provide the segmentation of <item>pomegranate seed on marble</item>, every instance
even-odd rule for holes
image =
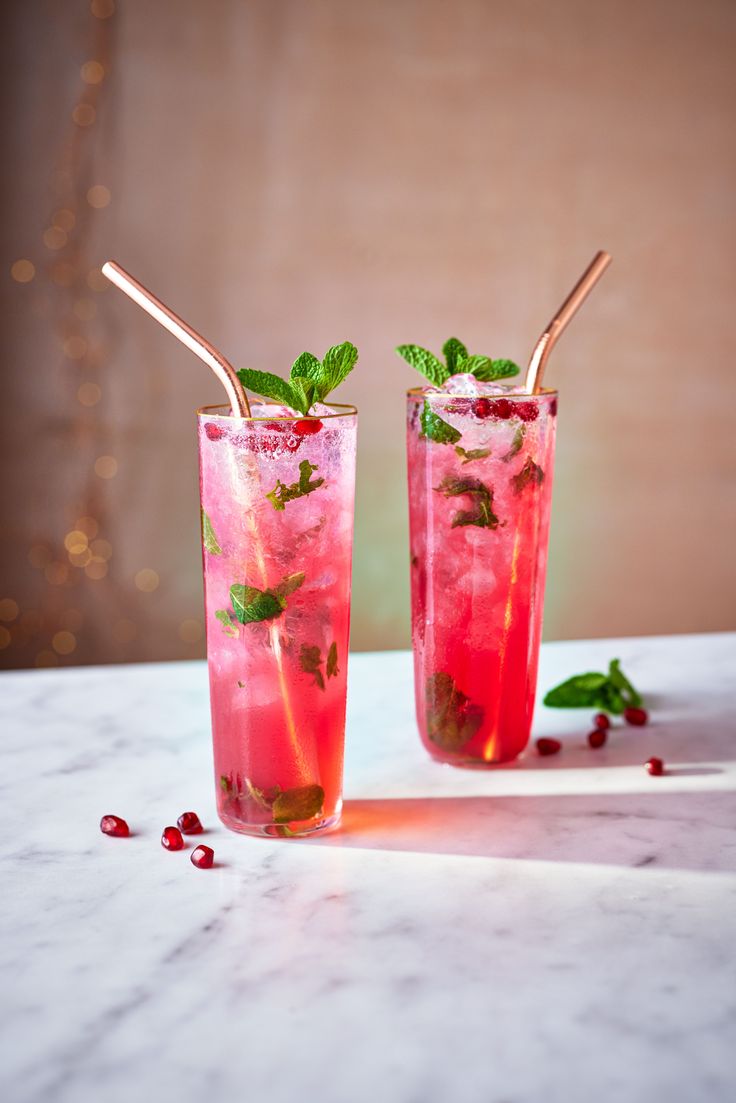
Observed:
[[[552,738],[543,738],[536,739],[536,748],[539,754],[543,756],[547,756],[556,754],[560,752],[562,745],[560,741]]]
[[[216,441],[222,438],[225,434],[224,429],[214,423],[205,423],[205,432],[209,440]]]
[[[597,729],[608,729],[610,726],[610,719],[606,713],[598,712],[593,718],[593,723]]]
[[[537,404],[533,402],[524,402],[520,403],[517,403],[515,409],[516,414],[525,422],[530,422],[537,419],[539,412]]]
[[[607,729],[605,728],[598,727],[588,734],[587,739],[589,746],[594,749],[597,749],[603,746],[607,740]]]
[[[645,709],[636,707],[629,707],[624,710],[624,719],[629,725],[638,726],[643,726],[647,724],[648,720],[648,714]]]
[[[181,832],[177,827],[169,826],[164,828],[161,839],[161,844],[166,850],[177,851],[183,849],[184,843]]]
[[[201,822],[198,816],[195,812],[184,812],[178,818],[177,823],[180,830],[183,834],[194,834],[201,833],[203,829]]]
[[[653,757],[646,761],[645,766],[649,774],[653,776],[661,776],[664,772],[664,763],[659,757]]]
[[[190,859],[193,865],[201,869],[207,869],[212,867],[214,859],[214,852],[212,848],[204,845],[199,845],[193,851]]]
[[[491,416],[499,419],[506,420],[513,416],[514,412],[511,401],[502,398],[491,401]]]
[[[320,420],[312,419],[304,419],[296,422],[294,426],[294,431],[297,435],[302,436],[314,435],[322,429],[323,425]]]
[[[123,819],[117,816],[108,814],[102,817],[100,823],[100,829],[102,833],[116,837],[126,837],[130,834],[127,822]]]
[[[473,402],[472,411],[476,417],[483,419],[488,418],[492,412],[492,405],[489,399],[485,398],[479,398]]]

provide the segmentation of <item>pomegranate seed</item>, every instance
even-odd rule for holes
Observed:
[[[224,429],[213,423],[205,423],[205,433],[209,440],[216,441],[222,438],[225,434]]]
[[[201,823],[197,814],[193,812],[185,812],[180,815],[177,821],[178,826],[181,832],[185,834],[194,834],[201,833],[203,829]]]
[[[543,756],[547,756],[556,754],[560,752],[562,745],[560,741],[550,738],[540,738],[536,740],[536,748],[539,754]]]
[[[607,740],[607,730],[604,728],[596,728],[588,734],[587,739],[589,746],[594,749],[597,749],[603,746]]]
[[[117,837],[125,837],[129,836],[129,828],[127,822],[123,819],[114,815],[105,815],[101,818],[100,825],[100,830],[105,834]]]
[[[167,826],[162,833],[161,844],[166,850],[177,851],[183,849],[184,843],[181,832],[178,828],[171,826]]]
[[[492,412],[492,404],[490,400],[486,398],[479,398],[472,403],[472,411],[477,418],[484,419],[490,417]]]
[[[212,867],[214,859],[214,852],[212,848],[204,845],[199,845],[193,850],[190,861],[198,868],[203,869],[207,869]]]
[[[311,419],[304,419],[296,422],[294,426],[294,431],[297,435],[302,436],[314,435],[320,431],[323,426],[321,420]]]
[[[524,402],[520,403],[517,403],[515,409],[516,414],[525,422],[530,422],[537,419],[539,412],[537,404],[533,402]]]
[[[491,404],[491,415],[496,418],[504,420],[508,419],[513,416],[514,412],[510,401],[502,398],[494,400]]]
[[[647,724],[648,720],[648,714],[645,709],[634,707],[629,707],[624,710],[624,718],[627,723],[634,726],[643,726]]]
[[[646,762],[645,766],[649,774],[653,776],[661,776],[664,772],[664,763],[659,757],[652,757]]]
[[[554,397],[551,402],[549,408],[549,412],[550,416],[556,416],[557,412],[557,397]]]
[[[594,715],[593,721],[596,728],[601,729],[608,729],[610,726],[610,719],[606,713],[600,712]]]
[[[263,423],[263,428],[267,430],[279,432],[283,433],[288,430],[288,426],[285,422],[283,423],[272,421]]]

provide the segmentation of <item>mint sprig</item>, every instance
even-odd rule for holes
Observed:
[[[302,352],[293,363],[288,381],[272,373],[251,369],[241,369],[236,373],[245,388],[306,415],[315,402],[323,402],[328,394],[344,381],[357,362],[358,350],[351,342],[345,342],[329,348],[322,362],[311,352]]]
[[[615,659],[610,662],[608,674],[593,672],[573,676],[547,692],[543,700],[546,706],[558,708],[595,708],[618,715],[622,714],[627,707],[640,707],[643,703],[643,698],[620,669],[620,660]]]
[[[287,607],[286,598],[303,584],[305,576],[302,571],[286,577],[276,587],[263,590],[244,584],[233,584],[230,588],[230,597],[232,608],[232,615],[241,624],[255,623],[266,620],[271,620],[279,617]],[[215,616],[224,624],[229,612],[219,611]]]
[[[481,355],[470,355],[465,345],[457,338],[451,337],[443,345],[442,352],[445,359],[444,365],[432,352],[419,346],[410,344],[397,346],[396,352],[434,385],[440,387],[454,374],[463,373],[473,374],[478,380],[486,382],[518,375],[520,371],[519,366],[509,359],[494,359]]]
[[[461,439],[462,435],[458,430],[445,421],[432,410],[427,400],[425,399],[420,417],[420,435],[425,437],[437,443],[446,444],[454,444]]]

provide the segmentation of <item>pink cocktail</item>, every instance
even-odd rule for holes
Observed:
[[[473,397],[433,390],[409,392],[407,429],[410,521],[413,639],[417,720],[424,745],[435,759],[460,765],[488,766],[514,760],[527,745],[532,722],[542,618],[552,484],[557,399],[553,391],[529,397],[497,385],[492,395]]]
[[[357,414],[353,407],[323,405],[314,417],[284,416],[279,407],[253,406],[253,419],[229,417],[225,407],[210,407],[199,412],[199,448],[207,643],[218,811],[223,823],[233,830],[258,835],[299,835],[327,829],[340,821],[349,625]]]

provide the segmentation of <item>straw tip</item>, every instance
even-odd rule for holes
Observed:
[[[108,260],[102,264],[101,269],[102,273],[108,278],[111,278],[111,274],[114,272],[117,267],[116,262]]]

